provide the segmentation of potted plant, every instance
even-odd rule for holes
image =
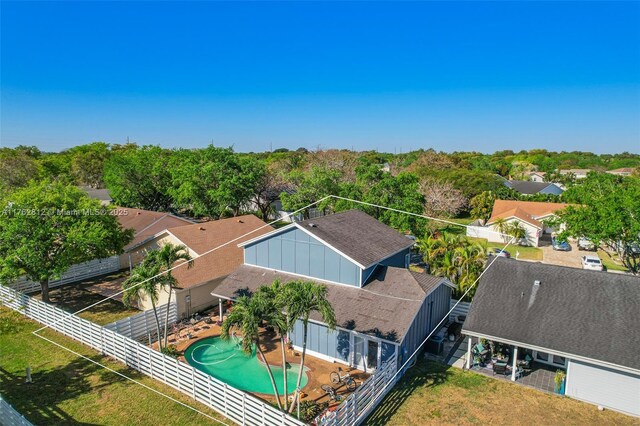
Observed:
[[[555,386],[555,393],[562,395],[566,394],[565,393],[565,386],[566,374],[564,370],[557,370],[557,371],[554,378]]]

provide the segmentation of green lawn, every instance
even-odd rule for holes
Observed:
[[[534,389],[481,375],[473,372],[464,372],[456,368],[434,362],[421,361],[404,376],[367,420],[365,424],[371,426],[436,425],[485,424],[570,425],[605,424],[628,425],[638,425],[637,419],[607,410],[599,412],[595,406],[572,399],[545,393]]]
[[[622,265],[616,254],[613,259],[607,253],[602,250],[598,250],[598,254],[604,266],[609,270],[623,271],[627,271],[627,268]],[[614,259],[618,262],[614,261]]]
[[[523,246],[515,245],[510,245],[506,250],[511,254],[512,258],[516,258],[516,253],[520,252],[518,258],[528,260],[541,261],[543,258],[543,254],[542,250],[536,247]],[[482,242],[486,244],[488,248],[503,248],[506,243],[487,242],[487,240],[483,238],[479,238],[469,237],[469,239],[475,241]]]
[[[0,306],[0,394],[30,421],[37,425],[56,424],[97,425],[160,425],[218,424],[212,420],[58,347],[35,336],[31,332],[39,328],[40,324],[27,319],[18,313]],[[108,366],[122,373],[225,422],[230,423],[213,411],[171,388],[126,367],[122,364],[103,357],[83,345],[50,330],[44,330],[44,336]],[[26,366],[32,367],[33,384],[24,384]]]

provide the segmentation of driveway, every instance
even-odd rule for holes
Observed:
[[[562,251],[555,251],[550,244],[539,247],[543,253],[543,259],[542,263],[552,264],[561,266],[565,266],[577,268],[582,268],[581,257],[586,254],[590,254],[594,252],[588,252],[578,251],[576,242],[570,242],[571,250],[566,252]]]

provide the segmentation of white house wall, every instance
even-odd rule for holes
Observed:
[[[640,416],[640,375],[619,371],[578,361],[570,360],[569,362],[565,395],[578,399],[608,408],[637,416]]]

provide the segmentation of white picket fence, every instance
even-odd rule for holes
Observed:
[[[397,364],[394,358],[383,365],[339,405],[335,411],[327,411],[320,416],[315,420],[317,425],[328,426],[347,426],[358,425],[364,422],[369,414],[373,411],[382,400],[393,387],[401,375],[393,377],[397,370]]]
[[[25,295],[5,286],[0,286],[0,303],[17,311],[32,319],[37,321],[92,348],[118,360],[130,367],[170,386],[242,425],[259,426],[303,426],[303,423],[252,396],[234,388],[188,365],[154,350],[128,337]]]
[[[0,425],[7,426],[33,426],[25,417],[18,412],[7,402],[0,396]]]
[[[458,315],[462,315],[467,316],[471,303],[462,301],[454,308],[451,312],[449,316],[450,321],[455,321],[455,320]],[[450,309],[454,307],[455,303],[459,301],[455,299],[451,299],[450,304]]]
[[[106,325],[104,327],[117,333],[135,340],[148,342],[150,333],[153,337],[157,332],[157,326],[153,310],[150,309]],[[167,305],[163,304],[157,308],[158,317],[160,321],[160,332],[163,333],[166,314]],[[175,303],[171,303],[169,310],[169,325],[173,325],[177,320],[177,307]]]
[[[92,260],[84,263],[78,264],[72,266],[56,280],[49,281],[49,288],[57,287],[66,284],[117,271],[120,269],[119,256],[115,256],[107,258]],[[9,285],[12,289],[25,293],[40,291],[41,288],[40,283],[28,280],[26,277],[22,277]]]

